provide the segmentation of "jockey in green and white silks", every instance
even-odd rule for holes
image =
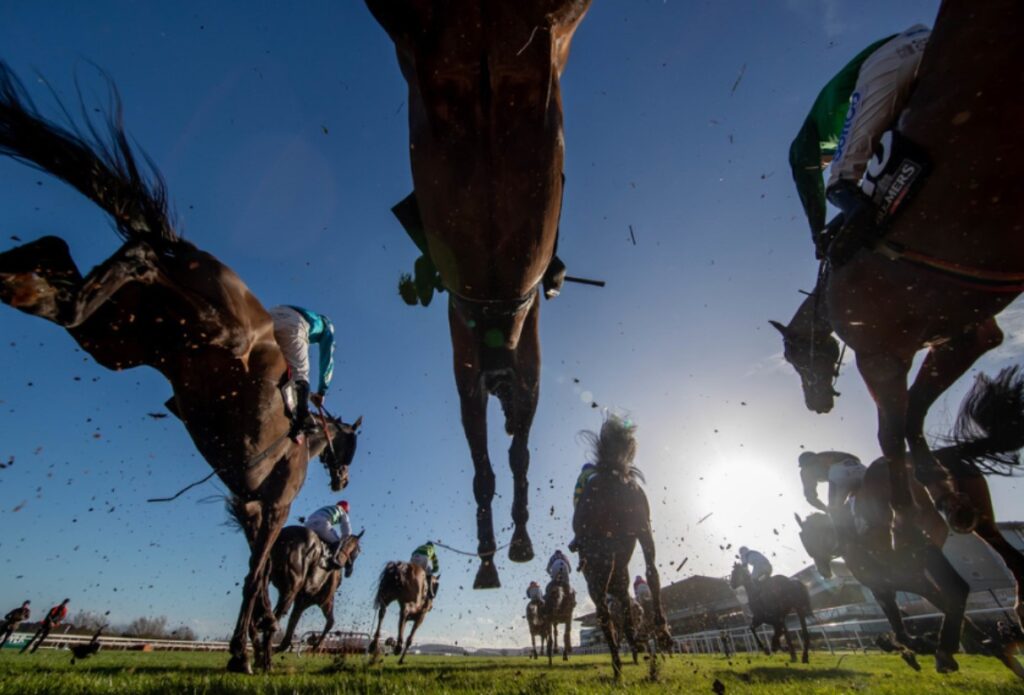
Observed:
[[[289,367],[290,375],[296,386],[297,405],[295,416],[296,422],[303,428],[312,427],[308,403],[311,397],[315,405],[321,406],[333,377],[334,365],[334,326],[326,316],[300,307],[283,305],[272,308],[270,312],[274,326],[274,335]],[[319,378],[317,391],[310,395],[310,362],[309,355],[311,343],[318,345],[319,361]]]
[[[345,500],[340,500],[336,504],[322,507],[306,518],[305,527],[315,532],[317,536],[327,544],[331,551],[330,567],[341,567],[336,558],[336,553],[340,549],[341,543],[352,531],[349,516],[349,503]],[[338,526],[338,533],[333,529]]]
[[[422,568],[426,574],[426,587],[429,598],[434,599],[436,592],[437,580],[440,574],[440,566],[434,545],[432,541],[428,541],[415,549],[412,554],[409,562]]]
[[[560,550],[556,550],[549,560],[547,567],[547,572],[553,582],[560,583],[569,586],[569,576],[571,572],[571,566],[567,558]]]
[[[820,238],[826,222],[826,198],[844,212],[846,228],[866,206],[867,198],[860,192],[859,183],[875,144],[884,130],[892,124],[907,102],[931,31],[924,25],[916,25],[907,30],[873,43],[858,54],[831,79],[820,92],[790,149],[789,160],[799,196],[808,219],[819,257],[824,255],[823,245],[827,241]],[[827,189],[822,180],[821,171],[831,161]]]

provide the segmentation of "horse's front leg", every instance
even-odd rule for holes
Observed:
[[[405,626],[409,613],[407,604],[400,602],[399,605],[400,608],[397,638],[393,647],[393,654],[397,656],[400,655],[404,656],[403,647],[403,638]]]
[[[455,378],[460,398],[462,423],[474,466],[473,490],[477,508],[478,553],[481,563],[474,582],[474,589],[499,588],[500,582],[494,560],[496,545],[493,528],[492,503],[495,491],[495,479],[488,453],[486,413],[487,405],[487,394],[483,387],[478,353],[475,347],[475,337],[453,308],[449,308],[449,318],[453,349]]]
[[[316,649],[319,650],[328,634],[335,624],[334,613],[334,599],[331,595],[320,607],[325,620],[325,625],[316,643]]]
[[[906,382],[911,362],[894,355],[859,352],[856,357],[858,369],[876,404],[878,413],[878,441],[888,464],[891,492],[890,503],[894,513],[892,533],[894,548],[901,553],[918,544],[918,537],[912,526],[914,503],[910,487],[910,476],[905,443],[908,395]]]
[[[512,511],[514,529],[508,555],[510,560],[517,562],[528,562],[534,558],[532,543],[527,530],[529,485],[527,476],[530,460],[528,445],[530,431],[537,406],[539,393],[540,350],[538,330],[539,303],[534,302],[525,321],[516,351],[516,371],[513,388],[509,396],[513,402],[505,405],[507,417],[506,428],[513,436],[509,451],[509,461],[513,478],[514,492]]]
[[[758,649],[760,651],[770,656],[771,652],[768,646],[762,642],[756,628],[760,625],[760,623],[752,622],[749,628],[753,636]]]
[[[917,478],[924,484],[939,510],[945,515],[952,530],[959,533],[970,533],[978,522],[977,511],[966,496],[958,492],[954,480],[933,456],[923,433],[925,417],[931,405],[971,367],[981,356],[1002,343],[1004,335],[994,319],[989,319],[971,331],[929,350],[909,391],[907,410],[906,436],[914,462]]]
[[[267,591],[265,572],[268,566],[270,551],[285,521],[289,507],[266,506],[260,503],[251,503],[247,508],[248,517],[245,521],[247,537],[251,537],[250,547],[251,551],[249,571],[243,585],[243,598],[239,616],[229,648],[232,656],[228,663],[228,670],[237,672],[252,673],[246,648],[246,644],[257,602],[262,602],[263,598],[259,593]],[[250,525],[255,525],[255,531],[250,530]]]
[[[403,648],[399,660],[399,664],[402,664],[417,631],[424,619],[426,614],[424,611],[421,611],[414,620],[409,635]]]

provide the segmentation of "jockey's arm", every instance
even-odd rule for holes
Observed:
[[[816,509],[824,512],[828,512],[828,507],[821,501],[818,495],[817,488],[819,480],[815,474],[814,470],[809,466],[801,469],[801,477],[805,498],[810,505]]]
[[[333,325],[327,322],[324,330],[318,341],[319,361],[319,380],[317,392],[321,398],[325,395],[332,380],[334,368],[334,354],[335,346]]]

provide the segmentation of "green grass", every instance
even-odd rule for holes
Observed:
[[[0,694],[75,693],[402,693],[416,694],[485,692],[515,695],[546,695],[550,693],[709,693],[716,677],[725,685],[727,694],[754,693],[809,695],[816,693],[867,693],[923,695],[927,693],[1022,693],[1024,684],[993,659],[960,655],[961,672],[944,676],[934,673],[929,657],[921,657],[923,672],[914,672],[895,656],[833,655],[812,652],[812,665],[789,664],[785,657],[740,656],[729,661],[719,656],[673,657],[661,666],[659,683],[649,683],[647,665],[626,665],[621,687],[612,682],[609,656],[579,656],[548,668],[545,660],[535,662],[524,658],[410,657],[401,668],[391,656],[381,665],[368,665],[363,657],[350,657],[343,663],[326,656],[277,658],[273,674],[248,677],[224,673],[225,654],[105,652],[72,666],[68,651],[49,651],[23,656],[5,650],[0,655]]]

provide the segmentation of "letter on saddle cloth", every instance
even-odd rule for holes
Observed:
[[[876,210],[874,224],[878,227],[884,226],[921,187],[930,169],[930,162],[923,149],[903,136],[894,128],[882,134],[868,163],[860,185],[862,190],[874,203]]]

